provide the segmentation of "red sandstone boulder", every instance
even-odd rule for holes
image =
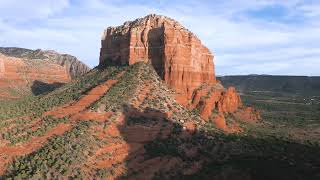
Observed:
[[[212,113],[213,110],[216,109],[216,106],[220,99],[223,92],[219,90],[213,92],[207,97],[209,98],[205,98],[199,102],[198,108],[200,109],[200,113],[201,117],[205,119],[206,121],[209,118]]]
[[[196,124],[190,121],[185,123],[184,124],[184,129],[189,132],[192,133],[194,133],[195,132],[197,127],[196,128]]]
[[[206,86],[195,90],[193,94],[191,103],[189,107],[190,109],[199,108],[200,112],[200,114],[206,121],[211,115],[213,110],[215,110],[220,113],[233,113],[237,111],[242,105],[242,103],[240,97],[237,93],[235,89],[236,88],[231,87],[226,90],[222,87],[222,85],[217,83],[216,85],[212,86]]]
[[[213,120],[214,124],[220,129],[225,130],[227,129],[226,121],[224,115],[221,113],[219,113]]]
[[[257,121],[262,118],[261,117],[260,112],[251,107],[244,107],[246,108],[242,109],[235,113],[236,117],[242,120],[247,121]]]
[[[226,91],[222,93],[221,97],[218,103],[218,111],[221,112],[225,112],[234,113],[242,104],[240,97],[237,93],[234,87],[229,87]]]

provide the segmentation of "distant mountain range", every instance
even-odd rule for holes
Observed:
[[[40,50],[42,49],[32,50],[23,48],[11,47],[0,47],[0,98],[17,98],[32,94],[37,95],[51,91],[69,81],[88,72],[91,69],[75,57],[67,54],[60,54],[51,50]]]
[[[235,76],[221,76],[217,78],[222,82],[222,84],[227,87],[231,86],[235,86],[240,92],[257,91],[271,91],[275,92],[296,93],[306,95],[320,95],[320,76],[315,76],[311,77],[305,76],[290,76],[268,75],[237,75]]]
[[[75,78],[77,76],[82,75],[86,73],[91,69],[74,56],[67,54],[62,54],[52,50],[44,50],[40,49],[34,50],[24,48],[12,47],[0,47],[0,53],[10,57],[23,58],[21,59],[46,60],[50,60],[50,62],[57,64],[66,68],[71,78]]]

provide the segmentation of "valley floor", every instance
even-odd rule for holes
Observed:
[[[263,134],[267,133],[303,142],[304,141],[311,141],[316,143],[320,143],[320,97],[316,96],[309,96],[298,94],[294,94],[281,92],[263,91],[248,91],[242,93],[242,98],[245,103],[254,107],[260,110],[262,114],[263,123],[257,124],[260,126],[255,128],[251,128],[251,130],[256,130]]]

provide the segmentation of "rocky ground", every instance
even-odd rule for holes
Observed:
[[[84,77],[75,80],[70,84],[36,100],[21,101],[20,104],[31,103],[30,107],[17,104],[10,106],[11,111],[21,111],[21,114],[8,111],[7,115],[1,118],[0,172],[3,178],[66,178],[125,179],[221,179],[269,179],[317,179],[319,175],[319,162],[316,158],[319,154],[319,144],[297,143],[281,137],[257,136],[253,133],[247,132],[228,134],[216,127],[215,123],[203,119],[196,113],[189,110],[175,101],[174,94],[161,80],[151,66],[140,63],[128,67],[110,67],[104,70],[96,69]],[[250,128],[250,123],[232,119],[244,127],[247,123]],[[1,113],[6,111],[6,107],[0,106]]]

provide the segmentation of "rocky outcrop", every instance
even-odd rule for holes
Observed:
[[[243,120],[250,121],[256,121],[260,119],[261,119],[261,115],[260,115],[259,111],[258,111],[251,107],[246,107],[241,111],[237,111],[235,115],[239,118]]]
[[[242,103],[240,97],[237,93],[234,87],[230,87],[225,91],[223,92],[221,97],[218,103],[218,107],[217,107],[219,112],[229,113],[233,113],[238,110],[241,105],[242,107]]]
[[[5,48],[1,47],[0,49],[0,53],[1,53],[7,56],[25,59],[40,60],[51,61],[49,62],[54,63],[64,67],[72,79],[73,78],[82,75],[86,73],[91,69],[75,57],[67,54],[60,54],[54,51],[50,50],[40,50],[42,49],[33,50],[21,48],[11,47],[7,47]]]
[[[110,27],[104,31],[101,43],[100,60],[100,65],[113,64],[133,64],[140,61],[151,63],[157,72],[161,77],[169,86],[174,88],[177,92],[185,95],[190,98],[194,90],[202,84],[216,84],[213,61],[213,55],[201,42],[197,37],[174,20],[164,16],[150,15],[131,22],[127,22],[118,27]]]
[[[213,121],[217,127],[223,130],[226,130],[227,128],[226,121],[224,115],[221,113],[219,113],[214,119],[213,117]]]
[[[38,94],[36,91],[40,90],[41,92],[45,92],[45,89],[52,89],[70,81],[71,79],[69,74],[64,67],[52,62],[45,60],[37,61],[39,60],[28,60],[14,57],[10,57],[0,54],[0,97],[5,98],[12,98],[31,93]]]
[[[75,57],[67,54],[60,54],[54,51],[37,50],[33,50],[21,48],[9,47],[0,47],[0,98],[17,98],[21,96],[32,94],[37,95],[50,91],[68,82],[72,79],[87,73],[90,69]]]
[[[256,120],[260,117],[258,113],[252,109],[250,112],[243,107],[241,100],[234,87],[226,89],[216,80],[214,68],[214,55],[201,42],[196,36],[173,19],[167,17],[152,14],[134,21],[126,22],[122,25],[117,27],[109,27],[104,31],[101,42],[100,59],[100,66],[117,65],[130,65],[142,61],[153,65],[159,76],[172,88],[177,92],[176,99],[182,105],[187,106],[190,110],[197,109],[204,120],[214,119],[213,115],[219,114],[219,122],[224,119],[223,113],[236,113],[242,118],[247,118]],[[219,123],[219,126],[224,126]]]
[[[218,84],[214,86],[207,86],[201,87],[195,90],[190,104],[188,105],[189,109],[198,109],[200,114],[203,119],[208,120],[214,118],[215,114],[218,113],[220,118],[221,114],[228,113],[232,113],[238,118],[242,120],[249,121],[256,121],[260,119],[260,113],[251,107],[245,107],[242,103],[241,99],[234,87],[229,87],[226,91],[221,84]]]

